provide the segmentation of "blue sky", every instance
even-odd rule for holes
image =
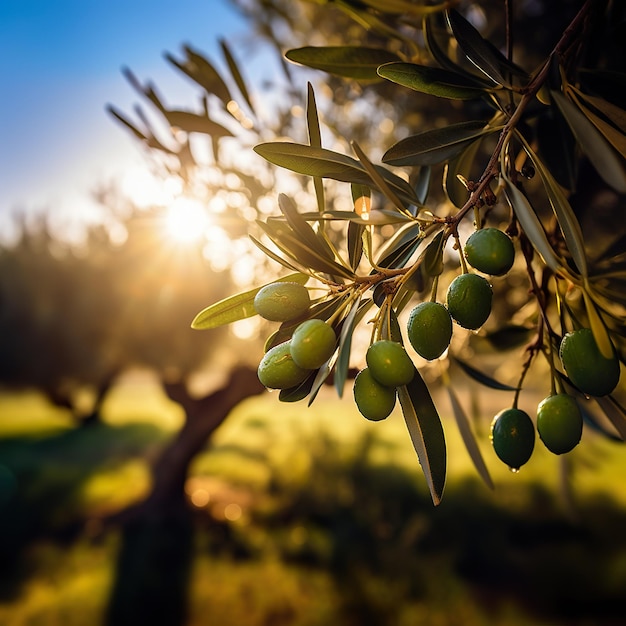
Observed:
[[[89,212],[89,193],[100,182],[116,178],[133,167],[141,167],[145,161],[138,144],[104,112],[108,102],[129,113],[138,99],[122,75],[120,69],[127,65],[142,80],[153,79],[169,101],[190,105],[197,103],[189,84],[162,58],[165,51],[178,55],[182,43],[189,43],[216,61],[221,61],[217,43],[218,36],[228,38],[234,53],[245,44],[246,26],[226,0],[110,0],[106,2],[83,0],[0,0],[0,135],[0,220],[15,209],[37,210],[48,208],[59,216]]]

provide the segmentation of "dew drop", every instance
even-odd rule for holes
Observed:
[[[518,473],[520,468],[509,467],[509,469],[512,473],[516,474]]]

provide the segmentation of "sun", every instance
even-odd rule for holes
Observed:
[[[164,228],[166,236],[174,242],[183,244],[197,242],[204,238],[209,222],[209,218],[203,203],[198,200],[192,198],[181,196],[172,202],[166,210],[164,218]]]

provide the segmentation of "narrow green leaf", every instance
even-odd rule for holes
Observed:
[[[307,103],[306,110],[307,126],[309,141],[309,145],[318,148],[322,148],[322,140],[318,112],[313,87],[310,82],[307,85]],[[321,177],[314,177],[313,181],[317,200],[318,210],[321,214],[325,209],[325,197],[323,181]]]
[[[606,359],[612,359],[615,355],[614,349],[608,332],[604,323],[596,307],[590,294],[590,285],[586,279],[583,285],[583,296],[586,310],[593,336],[600,352]]]
[[[399,268],[404,266],[410,259],[422,241],[421,230],[418,224],[411,224],[405,228],[398,230],[396,234],[386,242],[380,253],[380,257],[375,264],[379,267],[390,268]]]
[[[469,198],[469,192],[467,188],[459,177],[460,174],[466,180],[471,180],[471,173],[475,163],[475,158],[481,144],[480,139],[472,142],[456,157],[446,164],[444,174],[444,190],[450,201],[458,208],[463,207]]]
[[[185,74],[204,89],[209,94],[215,95],[226,106],[232,99],[229,89],[222,77],[212,64],[203,56],[188,46],[183,47],[187,58],[184,62],[180,62],[171,55],[166,53],[165,58],[175,67]]]
[[[499,351],[509,350],[520,347],[529,341],[535,329],[513,324],[509,324],[492,332],[486,333],[483,338],[486,341],[494,348]]]
[[[505,190],[505,194],[509,202],[522,229],[535,249],[541,256],[547,266],[551,268],[554,272],[560,272],[562,265],[547,238],[544,228],[525,195],[516,187],[508,177],[503,176],[506,183]]]
[[[619,121],[622,125],[626,126],[626,113],[617,107],[599,98],[590,99],[583,94],[572,88],[570,88],[577,105],[582,113],[587,117],[602,134],[605,138],[622,157],[626,159],[626,130],[617,128],[597,115],[585,104],[584,100],[595,102],[595,106],[602,106],[604,110],[610,110],[609,106],[621,113],[621,117],[617,113],[614,118]]]
[[[584,114],[579,110],[577,106],[558,91],[550,91],[551,95],[570,127],[577,141],[602,179],[620,193],[626,193],[626,174],[623,164],[615,153],[613,149]]]
[[[295,235],[299,237],[302,241],[306,245],[319,256],[333,262],[336,260],[334,253],[326,240],[322,236],[317,234],[311,226],[298,212],[295,204],[291,198],[285,194],[281,193],[278,199],[279,208],[287,220]]]
[[[246,84],[242,74],[239,69],[238,65],[227,44],[224,39],[220,39],[219,41],[221,48],[234,81],[251,112],[256,113]]]
[[[463,100],[478,98],[486,94],[486,89],[481,87],[464,76],[447,70],[409,63],[398,62],[385,64],[378,68],[378,74],[386,79],[419,92],[445,98]]]
[[[370,177],[375,185],[391,202],[395,207],[399,209],[402,213],[407,214],[408,212],[404,205],[381,174],[379,168],[375,167],[364,152],[356,142],[352,142],[352,147],[358,157],[359,161]],[[369,219],[371,219],[371,212]]]
[[[163,114],[172,128],[181,130],[187,133],[199,133],[215,137],[232,137],[233,133],[225,127],[213,121],[206,115],[200,115],[192,112],[179,110],[171,110],[163,109]]]
[[[307,145],[288,142],[272,142],[260,144],[254,147],[255,152],[272,163],[303,175],[317,176],[360,185],[373,186],[373,181],[358,161],[351,157],[332,151]],[[376,166],[377,170],[387,183],[401,199],[406,200],[408,204],[415,204],[417,199],[411,186],[403,179],[380,166]]]
[[[413,379],[407,386],[399,387],[397,391],[406,425],[413,445],[416,452],[430,491],[431,497],[435,505],[440,504],[445,486],[447,457],[444,431],[436,408],[433,402],[427,387],[416,368]]]
[[[443,253],[444,233],[443,230],[436,234],[423,253],[423,260],[421,266],[424,271],[429,277],[440,276],[444,269],[443,258]]]
[[[423,21],[423,32],[426,46],[432,57],[442,68],[452,72],[458,74],[471,78],[468,72],[463,67],[452,60],[444,51],[444,50],[438,42],[435,30],[436,25],[434,21],[441,17],[437,14],[426,15]],[[446,37],[448,37],[448,32],[445,28]],[[438,30],[444,31],[444,26]]]
[[[573,92],[579,99],[584,101],[589,106],[595,109],[603,115],[618,129],[626,134],[626,111],[620,107],[602,98],[596,96],[592,96],[583,92],[572,85],[568,85],[568,92]]]
[[[386,151],[382,157],[382,161],[394,166],[419,165],[426,166],[439,164],[449,160],[458,154],[474,139],[498,131],[498,127],[486,127],[486,121],[467,121],[431,130],[423,131],[417,134],[402,139]]]
[[[377,72],[377,68],[383,64],[401,60],[396,54],[386,49],[357,46],[339,46],[317,47],[308,46],[287,51],[285,55],[287,59],[300,64],[346,78],[369,81],[377,81],[381,79]]]
[[[259,225],[273,241],[275,245],[296,262],[314,270],[334,276],[341,276],[345,278],[352,278],[353,274],[350,270],[321,254],[316,249],[312,249],[298,237],[283,223],[277,220],[268,220],[266,223],[258,222]]]
[[[576,141],[567,123],[554,107],[550,107],[538,119],[536,135],[538,144],[538,151],[547,167],[559,184],[569,191],[573,191],[576,187],[578,177],[579,159]]]
[[[483,481],[490,489],[495,489],[494,485],[471,427],[470,422],[451,385],[448,383],[446,387],[456,422],[464,444],[477,471]]]
[[[494,390],[505,391],[516,391],[517,388],[501,382],[490,376],[471,366],[466,362],[455,356],[449,356],[452,362],[459,365],[464,372],[471,378],[483,385]]]
[[[519,68],[511,63],[492,45],[455,9],[450,9],[447,13],[448,21],[453,34],[465,56],[486,76],[499,85],[510,87],[511,83],[502,72],[503,65],[511,73],[520,74]]]
[[[610,396],[598,397],[593,398],[601,408],[609,420],[613,425],[619,434],[622,440],[626,440],[626,410],[614,397],[609,395]]]
[[[362,237],[365,226],[361,224],[350,222],[347,231],[347,248],[350,266],[355,272],[361,260],[363,252],[363,241]]]
[[[343,321],[339,341],[338,357],[335,368],[335,375],[334,384],[339,397],[343,397],[343,392],[349,368],[352,338],[356,324],[355,324],[361,303],[358,299],[352,306],[349,313]]]
[[[425,204],[427,200],[430,188],[430,185],[432,177],[432,167],[422,167],[419,171],[417,179],[414,186],[417,199],[421,205]]]
[[[278,255],[268,248],[257,239],[254,236],[250,235],[251,240],[264,254],[284,267],[293,271],[299,272],[302,268],[299,263],[293,264],[289,261]]]
[[[528,144],[522,134],[517,134],[521,141],[534,166],[541,176],[548,197],[564,237],[567,247],[571,254],[580,274],[584,277],[588,275],[587,260],[582,230],[577,218],[569,202],[549,170]]]
[[[204,309],[196,315],[191,324],[191,328],[204,330],[214,328],[234,322],[243,319],[251,317],[257,314],[254,308],[254,299],[259,290],[266,285],[263,285],[256,288],[226,298]],[[296,273],[272,281],[267,285],[276,282],[296,282],[303,285],[310,279],[306,274]]]

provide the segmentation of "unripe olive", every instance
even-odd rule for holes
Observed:
[[[438,358],[449,346],[453,330],[452,320],[448,311],[442,304],[434,302],[422,302],[411,311],[407,324],[407,333],[409,341],[418,354],[429,361]]]
[[[266,387],[273,389],[288,389],[296,386],[305,380],[310,373],[310,371],[300,367],[295,363],[291,355],[289,342],[284,342],[275,346],[265,353],[258,367],[258,377],[261,383]]]
[[[498,457],[512,469],[517,470],[529,460],[533,452],[535,440],[535,427],[529,415],[524,411],[514,408],[510,408],[499,412],[492,421],[490,438],[494,449]]]
[[[276,282],[265,286],[258,291],[254,299],[254,307],[257,313],[265,319],[272,321],[278,321],[282,322],[297,318],[308,310],[310,305],[310,298],[308,290],[303,285],[293,282]]]
[[[492,287],[484,277],[471,273],[465,273],[456,277],[449,286],[446,297],[448,310],[453,319],[462,327],[474,330],[480,328],[488,318],[491,311],[492,295]]]
[[[294,362],[299,366],[305,369],[316,369],[322,366],[332,355],[335,350],[336,344],[336,335],[332,327],[327,323],[320,319],[310,319],[303,322],[295,329],[290,342],[290,349]]]
[[[372,376],[381,384],[390,387],[396,387],[408,384],[413,378],[415,370],[414,366],[409,356],[404,348],[400,343],[390,340],[379,340],[370,345],[366,353],[366,361]]]
[[[515,256],[515,251],[512,240],[503,232],[496,228],[484,228],[474,232],[468,239],[464,248],[464,254],[469,264],[480,272],[496,276],[502,276],[510,270],[514,262]]]
[[[355,402],[360,413],[369,420],[376,421],[384,419],[390,415],[395,405],[396,399],[396,393],[395,388],[382,385],[373,377],[369,368],[364,368],[357,375],[354,381],[353,391]]]
[[[549,450],[555,454],[563,454],[569,452],[580,442],[583,428],[583,419],[579,408],[574,398],[566,394],[555,394],[546,398],[539,403],[537,411],[537,430],[542,441]]]
[[[561,343],[559,353],[561,361],[567,375],[575,386],[584,393],[593,396],[603,396],[611,393],[618,384],[620,376],[620,366],[619,361],[615,355],[608,359],[602,355],[597,345],[592,332],[590,328],[581,328],[565,335]]]

